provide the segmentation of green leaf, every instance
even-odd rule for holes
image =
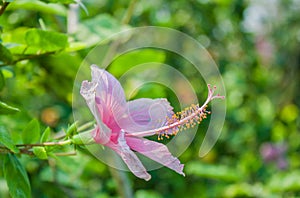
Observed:
[[[197,176],[214,179],[219,179],[227,181],[236,181],[240,180],[242,176],[241,175],[240,173],[237,173],[237,170],[228,168],[227,166],[218,165],[206,164],[201,163],[197,162],[192,162],[186,165],[186,172],[189,174],[197,175]]]
[[[47,148],[47,154],[48,156],[56,160],[60,159],[57,157],[59,156],[57,156],[50,150],[55,148],[51,147],[48,147]],[[49,148],[51,149],[48,150],[48,148]]]
[[[0,114],[12,114],[16,113],[20,111],[19,109],[8,105],[6,103],[0,102]]]
[[[60,50],[65,49],[68,45],[68,39],[67,35],[61,33],[49,31],[42,30],[33,28],[33,29],[28,30],[25,36],[25,40],[28,46],[29,46],[28,49],[29,51],[34,50],[45,52],[51,52]]]
[[[72,143],[75,144],[79,145],[84,144],[90,144],[95,142],[94,138],[92,136],[90,131],[85,131],[87,132],[80,133],[76,135],[75,134],[72,138]]]
[[[114,60],[110,66],[109,71],[115,75],[120,76],[133,67],[134,67],[141,64],[152,62],[162,63],[166,60],[166,55],[164,51],[160,50],[152,49],[139,49],[141,50],[133,51],[129,52],[119,57],[115,60]],[[124,64],[125,61],[128,64]]]
[[[0,71],[0,91],[4,88],[5,84],[5,79],[3,74],[1,70]]]
[[[40,142],[42,142],[42,143],[47,141],[49,136],[51,132],[51,131],[50,127],[47,127],[42,134],[41,139],[40,137]]]
[[[25,49],[26,49],[25,35],[26,31],[27,33],[28,27],[17,27],[19,28],[14,28],[14,29],[9,31],[5,31],[1,36],[2,41],[3,41],[12,54],[23,54]]]
[[[79,25],[78,30],[75,35],[77,39],[78,40],[85,43],[88,46],[92,46],[97,44],[101,41],[122,30],[122,26],[120,22],[119,22],[114,18],[109,15],[105,14],[102,14],[97,16],[90,19],[85,20],[81,23]]]
[[[68,127],[66,134],[67,137],[69,137],[76,133],[77,131],[77,122],[74,122],[73,124]]]
[[[88,47],[87,46],[84,42],[70,42],[69,45],[65,50],[65,51],[70,52],[82,50]]]
[[[0,43],[0,59],[1,57],[0,62],[2,64],[10,64],[13,60],[13,58],[11,52],[5,47]]]
[[[39,123],[37,119],[34,119],[30,121],[24,129],[22,133],[22,135],[23,143],[26,144],[37,143],[39,141],[40,137],[40,127]]]
[[[137,190],[135,193],[135,197],[138,198],[163,198],[163,196],[159,194],[160,193],[154,190]]]
[[[7,10],[31,10],[37,12],[41,12],[45,13],[58,15],[62,16],[66,16],[67,14],[67,10],[63,5],[57,4],[48,4],[44,2],[35,0],[24,0],[20,1],[15,1],[9,5]]]
[[[276,192],[282,192],[295,191],[299,191],[300,189],[299,176],[300,178],[300,171],[296,170],[293,170],[289,172],[279,172],[275,174],[271,177],[267,186],[273,191]]]
[[[3,75],[4,79],[12,78],[14,76],[13,71],[12,71],[8,68],[5,68],[1,69],[1,71]]]
[[[82,43],[73,43],[69,48],[68,35],[52,31],[48,31],[35,28],[30,28],[20,27],[3,33],[2,37],[3,41],[9,49],[11,53],[15,56],[19,56],[23,57],[25,55],[51,53],[63,50],[71,51],[78,50],[85,48]]]
[[[36,156],[40,159],[48,159],[47,153],[44,147],[34,147],[33,150],[33,152],[35,155]]]
[[[68,4],[75,3],[75,0],[41,0],[48,3],[57,3]]]
[[[19,149],[17,148],[12,140],[10,135],[4,126],[0,126],[0,144],[1,144],[8,148],[15,153],[19,153]]]
[[[11,154],[7,154],[5,158],[4,163],[3,170],[5,179],[6,179],[9,190],[11,197],[16,198],[26,198],[31,197],[31,192],[30,183],[26,172],[24,168],[17,158],[13,155]]]

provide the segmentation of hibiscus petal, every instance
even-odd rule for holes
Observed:
[[[153,99],[141,98],[143,99],[138,99],[131,101],[127,103],[127,113],[121,118],[117,121],[119,126],[124,129],[128,133],[135,132],[139,132],[153,129],[158,128],[167,124],[167,118],[174,114],[173,113],[172,108],[169,103],[166,99]],[[151,134],[152,135],[155,133]]]
[[[186,175],[183,172],[184,165],[180,163],[180,161],[170,153],[167,147],[163,144],[156,142],[143,138],[130,137],[126,137],[126,140],[129,147],[135,151],[136,151],[159,163],[173,170],[182,175]]]
[[[83,80],[80,92],[86,101],[87,104],[89,108],[96,120],[98,126],[97,130],[93,133],[95,141],[98,143],[103,144],[107,143],[110,139],[111,131],[102,121],[101,116],[99,113],[96,103],[95,99],[95,91],[97,84],[92,82],[84,81]]]
[[[143,179],[147,181],[151,179],[151,175],[148,174],[145,168],[139,159],[136,155],[129,147],[126,142],[126,140],[124,136],[125,135],[123,130],[121,130],[118,140],[118,144],[112,143],[114,142],[110,142],[106,145],[104,145],[109,147],[118,153],[126,164],[131,172],[136,176]]]
[[[118,117],[122,115],[126,108],[126,101],[124,92],[122,87],[116,78],[106,71],[97,67],[96,65],[92,65],[91,68],[92,78],[92,82],[97,84],[96,89],[96,102],[97,102],[100,114],[102,115],[103,121],[107,126],[113,129],[115,126],[115,121]]]

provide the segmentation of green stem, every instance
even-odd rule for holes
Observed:
[[[14,145],[19,148],[20,154],[34,155],[33,151],[31,149],[36,146],[36,147],[41,146],[60,146],[69,145],[73,143],[72,139],[68,139],[70,140],[67,140],[59,142],[50,142],[31,144],[20,144]],[[12,151],[8,148],[4,146],[0,146],[0,154],[15,153]],[[55,153],[56,156],[67,156],[76,155],[76,151],[71,151],[73,152]]]
[[[34,155],[33,152],[25,148],[21,149],[19,149],[20,153],[21,154]],[[10,153],[14,154],[15,153],[7,148],[2,148],[4,147],[0,148],[0,154],[6,154]]]
[[[13,62],[8,63],[4,63],[0,64],[0,67],[15,65],[17,63],[23,60],[33,59],[38,58],[49,55],[56,54],[54,53],[58,53],[62,50],[57,50],[59,51],[47,52],[42,54],[26,55],[22,55],[24,56],[17,59],[12,61]],[[12,54],[15,56],[22,56],[19,54]]]
[[[59,146],[68,145],[72,143],[72,140],[70,139],[67,140],[58,142],[46,142],[42,143],[30,144],[18,144],[15,146],[20,147],[24,147],[31,148],[37,146]]]
[[[15,146],[19,148],[19,149],[23,149],[28,150],[33,148],[34,147],[54,146],[61,146],[74,144],[75,145],[83,145],[94,144],[95,142],[93,137],[91,134],[91,130],[84,132],[75,135],[70,139],[65,140],[56,142],[46,142],[42,143],[26,144],[16,144]],[[7,152],[11,150],[5,146],[0,145],[0,153],[4,151]]]
[[[78,132],[83,131],[90,128],[91,127],[95,124],[95,121],[90,121],[92,122],[89,122],[78,127],[77,130]]]
[[[133,198],[133,194],[132,189],[130,185],[130,182],[127,173],[124,171],[118,170],[112,167],[109,167],[110,172],[114,179],[117,184],[117,189],[118,193],[121,198]],[[112,157],[114,157],[113,155]]]
[[[131,0],[131,1],[123,18],[121,22],[121,23],[125,25],[129,23],[133,14],[135,5],[137,1],[138,0]]]
[[[43,143],[29,144],[20,144],[14,145],[19,148],[21,154],[33,155],[33,153],[30,149],[34,148],[32,147],[43,146],[60,146],[69,145],[74,142],[70,139],[68,140],[67,140],[59,142],[47,142]],[[8,148],[4,146],[0,146],[0,153],[15,153],[12,151]]]
[[[93,138],[91,135],[91,131],[85,131],[87,132],[80,133],[76,135],[73,136],[72,139],[56,142],[49,142],[30,144],[20,144],[14,145],[19,148],[21,154],[33,154],[31,150],[33,147],[44,146],[61,146],[74,144],[75,145],[84,145],[91,144],[95,143]],[[13,153],[10,149],[4,146],[0,146],[0,153]],[[69,153],[65,154],[57,154],[60,155],[74,155],[74,153],[71,154]]]
[[[54,154],[57,156],[73,156],[77,154],[76,151],[73,151],[71,152],[57,153]]]

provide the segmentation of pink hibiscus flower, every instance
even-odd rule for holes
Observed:
[[[195,105],[176,114],[173,113],[173,109],[166,99],[148,99],[144,98],[126,102],[125,95],[120,83],[110,74],[104,70],[100,69],[95,65],[91,65],[91,70],[92,78],[91,82],[83,81],[80,92],[84,98],[92,113],[96,120],[97,124],[95,128],[92,132],[92,136],[95,142],[108,147],[115,151],[121,157],[128,167],[131,172],[138,177],[148,181],[151,177],[147,172],[145,168],[137,156],[134,151],[138,152],[155,161],[173,170],[184,176],[183,169],[184,165],[175,157],[170,153],[168,149],[164,144],[143,138],[157,134],[160,138],[175,134],[182,129],[192,127],[206,117],[207,112],[205,109],[208,103],[215,98],[224,98],[218,95],[213,95],[214,89],[209,88],[208,98],[202,107]]]

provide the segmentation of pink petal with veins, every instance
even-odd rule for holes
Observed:
[[[113,142],[110,142],[104,146],[107,146],[114,150],[117,154],[118,153],[123,160],[126,164],[129,169],[134,175],[147,181],[151,179],[151,175],[148,174],[145,168],[139,159],[136,155],[129,147],[126,142],[126,140],[124,136],[125,134],[126,133],[122,130],[119,136],[118,140],[118,144],[114,144]]]
[[[82,84],[80,92],[86,101],[87,104],[91,112],[95,118],[97,123],[97,130],[92,133],[94,133],[93,136],[97,135],[97,139],[95,139],[96,142],[102,144],[103,144],[107,143],[110,139],[111,133],[111,129],[106,126],[102,121],[102,116],[99,112],[97,106],[95,98],[95,87],[97,86],[95,83],[86,81],[83,81]]]
[[[170,153],[167,147],[163,144],[149,140],[143,138],[127,137],[126,136],[127,143],[131,149],[140,153],[157,162],[173,170],[182,175],[184,175],[183,171],[184,165],[180,163],[180,161]]]
[[[112,129],[113,132],[120,129],[116,123],[116,120],[125,113],[126,107],[126,101],[124,92],[122,87],[116,78],[106,71],[102,69],[100,69],[95,65],[91,65],[92,75],[92,83],[97,85],[95,90],[96,92],[96,101],[98,108],[99,112],[102,116],[102,120],[108,127]]]
[[[166,125],[167,121],[167,117],[170,117],[173,113],[172,108],[169,103],[166,99],[155,99],[141,98],[143,99],[138,99],[131,101],[127,103],[127,112],[117,121],[119,126],[123,129],[128,133],[132,132],[136,132],[148,130],[158,128]],[[155,133],[151,134],[154,135]]]

